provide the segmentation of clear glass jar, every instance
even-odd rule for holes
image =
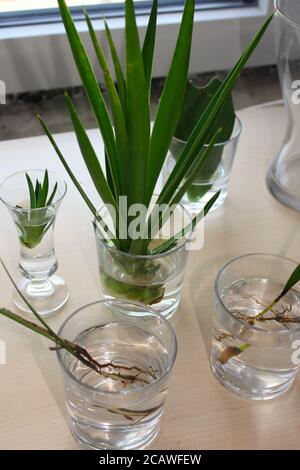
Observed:
[[[146,255],[137,255],[118,250],[112,243],[108,243],[103,237],[103,231],[100,225],[94,222],[100,279],[103,296],[108,299],[123,299],[140,302],[151,307],[166,318],[170,318],[176,311],[180,302],[185,270],[188,254],[188,243],[191,237],[191,231],[177,241],[176,245],[162,254]],[[191,218],[187,211],[178,203],[172,217],[164,224],[161,236],[167,238],[171,237],[191,222]],[[99,212],[105,221],[110,217],[105,205]],[[136,315],[141,315],[140,311],[136,311]]]
[[[213,371],[218,380],[225,386],[245,398],[263,400],[275,397],[287,390],[293,382],[299,367],[300,351],[300,292],[295,288],[291,290],[267,313],[259,318],[254,318],[279,295],[291,274],[298,264],[289,259],[274,255],[262,254],[249,254],[235,259],[226,264],[217,275],[215,286],[216,308],[214,315],[214,321],[211,362]]]
[[[221,193],[211,210],[215,210],[223,204],[228,194],[228,190],[231,172],[238,144],[242,129],[242,125],[240,119],[236,117],[234,128],[231,137],[225,142],[218,143],[213,146],[211,152],[209,159],[203,167],[199,169],[198,175],[184,196],[181,202],[192,214],[196,214],[203,210],[206,203],[221,189]],[[163,169],[163,179],[164,183],[167,181],[186,142],[173,137],[167,159]],[[207,149],[207,145],[204,145],[202,152]]]
[[[118,450],[129,449],[142,449],[148,446],[158,434],[168,388],[169,377],[176,357],[177,347],[175,334],[171,326],[165,319],[148,307],[142,305],[119,300],[104,300],[87,305],[76,311],[66,320],[59,331],[59,335],[87,349],[91,356],[103,366],[100,373],[94,372],[64,350],[60,350],[56,353],[63,372],[66,400],[70,429],[78,442],[85,448]],[[139,311],[143,315],[139,318],[130,315],[131,311]]]
[[[281,202],[286,205],[300,211],[300,133],[299,129],[300,123],[300,95],[299,91],[300,85],[300,70],[299,66],[300,60],[300,7],[299,0],[275,0],[275,6],[276,10],[275,19],[276,41],[278,71],[284,100],[287,112],[287,120],[285,138],[278,154],[272,163],[267,174],[267,185],[272,194]]]

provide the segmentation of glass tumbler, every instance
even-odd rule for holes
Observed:
[[[291,274],[297,266],[296,262],[280,256],[265,254],[249,254],[232,260],[222,268],[217,276],[215,285],[216,305],[214,320],[211,363],[213,372],[217,378],[224,386],[245,398],[263,400],[278,396],[288,389],[294,381],[300,362],[300,292],[297,285],[292,289],[269,311],[265,314],[257,317],[282,291]]]
[[[95,233],[101,291],[106,298],[121,298],[126,300],[140,302],[151,307],[166,318],[170,319],[177,311],[181,298],[181,294],[192,233],[191,229],[171,247],[161,254],[151,254],[139,255],[123,251],[118,249],[104,238],[101,223],[95,222]],[[155,248],[155,243],[171,238],[191,223],[190,214],[178,203],[171,217],[166,220],[161,230],[151,242]],[[98,212],[109,227],[110,216],[105,206]],[[142,313],[138,310],[135,314],[139,317]],[[199,236],[201,240],[201,232],[198,230]]]
[[[228,190],[231,172],[238,144],[242,129],[242,125],[240,119],[236,117],[234,128],[231,137],[227,141],[218,143],[213,146],[209,157],[204,166],[200,168],[196,177],[189,189],[185,194],[181,202],[193,215],[203,210],[206,203],[221,189],[221,193],[211,210],[215,210],[223,204],[228,194]],[[186,142],[173,137],[168,156],[163,169],[163,181],[166,182],[170,175],[186,143]],[[205,151],[208,145],[205,145],[202,150]]]
[[[168,388],[169,377],[175,360],[177,347],[175,334],[168,321],[148,307],[135,303],[119,300],[102,300],[85,306],[73,313],[61,327],[59,334],[85,348],[101,366],[101,372],[97,374],[63,349],[57,352],[59,362],[63,372],[67,410],[70,429],[77,441],[86,448],[118,450],[133,449],[142,449],[148,446],[158,434]],[[130,315],[130,310],[139,310],[144,315],[139,318]]]

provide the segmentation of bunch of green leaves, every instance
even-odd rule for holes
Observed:
[[[178,124],[186,90],[192,37],[195,0],[186,0],[174,54],[158,107],[152,131],[150,124],[150,104],[152,68],[154,53],[157,18],[157,0],[153,0],[151,12],[143,44],[140,42],[134,9],[133,0],[125,0],[125,50],[126,54],[124,71],[117,53],[111,32],[105,21],[105,29],[113,63],[116,79],[115,83],[100,41],[86,12],[85,15],[91,39],[104,79],[110,101],[111,115],[108,110],[94,70],[84,45],[78,33],[65,0],[58,0],[60,11],[74,59],[91,107],[95,115],[104,144],[105,150],[106,172],[102,167],[71,97],[66,94],[67,105],[84,161],[91,177],[93,183],[102,201],[115,209],[119,214],[119,196],[127,196],[129,207],[136,203],[149,206],[157,182]],[[221,131],[216,124],[242,69],[253,52],[271,21],[271,16],[263,25],[222,84],[215,91],[195,125],[187,141],[178,158],[174,168],[158,197],[157,204],[171,206],[178,203],[210,156],[210,152]],[[115,233],[109,233],[112,243],[119,249],[125,252],[135,254],[151,254],[151,237],[147,236],[140,239],[123,239],[118,237],[120,224],[124,223],[122,217],[118,217],[116,221]],[[39,119],[57,154],[73,182],[96,219],[105,225],[93,204],[80,184],[43,120],[39,115]],[[160,253],[168,250],[176,241],[173,236],[154,251]],[[150,216],[145,225],[152,223],[159,231],[161,215],[157,215],[156,219]],[[195,217],[190,227],[194,229],[199,217]]]
[[[258,320],[262,318],[274,308],[278,302],[284,298],[288,292],[294,288],[296,284],[300,281],[300,263],[293,271],[284,287],[277,297],[267,306],[259,313],[255,317],[251,317],[251,324],[254,325]],[[232,357],[238,356],[248,349],[252,345],[245,343],[238,347],[228,347],[220,354],[219,361],[223,364],[229,361]],[[283,315],[280,320],[283,324],[285,319]],[[275,321],[279,321],[276,318]],[[269,321],[273,321],[272,319]]]
[[[26,178],[29,192],[30,202],[30,209],[37,209],[46,207],[51,205],[54,199],[58,186],[57,182],[56,182],[49,197],[49,176],[48,171],[46,168],[43,180],[41,183],[37,178],[34,186],[31,177],[26,173]]]
[[[37,178],[34,185],[30,176],[26,172],[26,179],[28,187],[29,201],[29,209],[24,209],[20,206],[15,207],[22,210],[16,211],[16,224],[19,230],[19,238],[21,243],[29,249],[33,249],[39,244],[50,227],[54,219],[54,212],[49,214],[41,209],[51,206],[52,203],[57,192],[58,185],[56,182],[49,196],[49,177],[48,170],[45,170],[43,181],[41,183]]]
[[[212,128],[211,134],[208,138],[207,143],[208,146],[211,136],[219,129],[221,129],[217,136],[216,143],[211,150],[209,157],[201,166],[198,171],[193,182],[187,190],[186,195],[189,201],[196,202],[200,200],[212,187],[211,181],[220,164],[224,148],[221,144],[229,140],[233,131],[236,118],[231,94],[230,94]],[[206,109],[210,101],[222,85],[222,81],[217,78],[213,78],[207,85],[199,87],[188,81],[181,111],[175,134],[170,146],[170,150],[171,154],[176,161],[179,158],[183,148],[192,133],[194,128]],[[205,146],[200,152],[199,158],[201,158],[201,152],[205,152]]]

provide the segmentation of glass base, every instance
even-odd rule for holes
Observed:
[[[189,200],[186,195],[184,197],[181,202],[183,205],[190,213],[191,214],[195,215],[201,212],[204,208],[208,201],[216,194],[217,190],[213,189],[215,190],[208,191],[199,201],[194,201],[194,202]],[[224,203],[227,197],[228,193],[228,187],[221,189],[221,193],[215,203],[210,210],[210,212],[212,212],[220,208]]]
[[[169,299],[165,299],[158,303],[159,304],[145,305],[155,311],[169,321],[176,313],[180,303],[180,293],[177,297]],[[132,307],[130,309],[120,306],[118,306],[117,310],[124,314],[129,315],[136,317],[143,317],[147,316],[147,312],[141,310],[137,307],[135,311]],[[107,300],[118,300],[118,297],[114,297],[107,294],[102,290],[103,297]],[[132,299],[125,299],[129,301]]]
[[[235,368],[233,372],[232,367],[221,365],[218,361],[216,362],[212,357],[211,362],[211,368],[214,375],[218,381],[220,383],[226,388],[243,398],[253,400],[266,400],[275,398],[283,394],[290,388],[294,381],[295,375],[294,373],[290,374],[291,379],[282,381],[274,380],[274,386],[264,387],[263,378],[257,377],[257,373],[246,373],[246,367],[242,371]],[[229,370],[225,371],[225,366]]]
[[[22,294],[35,309],[40,314],[46,317],[54,314],[65,305],[69,297],[69,292],[68,287],[63,279],[57,275],[53,275],[47,279],[39,282],[31,280],[22,276],[19,280],[17,285]],[[18,309],[27,313],[31,313],[31,311],[19,295],[17,291],[15,291],[13,300]]]
[[[85,424],[81,424],[71,419],[69,424],[72,435],[79,444],[79,445],[85,449],[94,450],[142,450],[147,448],[151,445],[158,435],[160,428],[160,418],[149,424],[144,430],[132,429],[128,428],[126,433],[118,433],[118,430],[110,431],[106,428],[102,429],[95,428],[88,430]]]
[[[273,165],[272,165],[267,174],[266,179],[266,183],[269,190],[274,197],[281,203],[299,212],[300,212],[300,187],[299,183],[300,169],[300,158],[292,159],[290,163],[285,167],[285,171],[282,171],[281,180],[280,182],[275,176]]]

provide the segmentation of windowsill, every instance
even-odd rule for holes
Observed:
[[[6,27],[0,28],[0,61],[1,65],[0,79],[6,82],[8,93],[16,93],[76,86],[80,84],[79,76],[75,69],[63,25],[59,23]],[[271,10],[273,4],[272,0],[260,0],[258,7],[250,7],[199,11],[195,13],[195,18],[193,40],[190,62],[190,73],[197,73],[224,70],[231,68]],[[177,37],[178,29],[182,15],[178,13],[159,14],[158,20],[156,50],[153,72],[153,78],[166,76],[168,71]],[[270,27],[259,47],[249,62],[249,66],[271,65],[275,62],[273,33]],[[109,24],[113,32],[116,46],[122,61],[124,54],[124,18],[109,18]],[[78,21],[76,24],[83,40],[87,45],[89,53],[93,54],[85,21]],[[138,16],[138,23],[142,38],[148,20],[148,16]],[[95,29],[100,32],[100,38],[105,42],[103,20],[94,20]],[[92,61],[96,59],[91,55]]]
[[[258,6],[238,8],[222,8],[195,12],[195,23],[230,20],[231,19],[241,19],[262,17],[266,16],[268,9],[268,0],[262,0]],[[64,28],[62,23],[51,23],[47,24],[42,24],[18,26],[8,26],[0,28],[0,40],[46,36],[64,34]],[[158,17],[158,26],[169,25],[179,25],[182,17],[181,13],[160,13]],[[124,29],[124,18],[122,17],[108,19],[111,30]],[[137,18],[138,26],[142,28],[146,26],[148,21],[148,15],[139,15]],[[85,21],[76,21],[76,26],[79,32],[87,32],[87,26]],[[104,30],[103,21],[96,18],[93,22],[95,29],[99,31]]]

